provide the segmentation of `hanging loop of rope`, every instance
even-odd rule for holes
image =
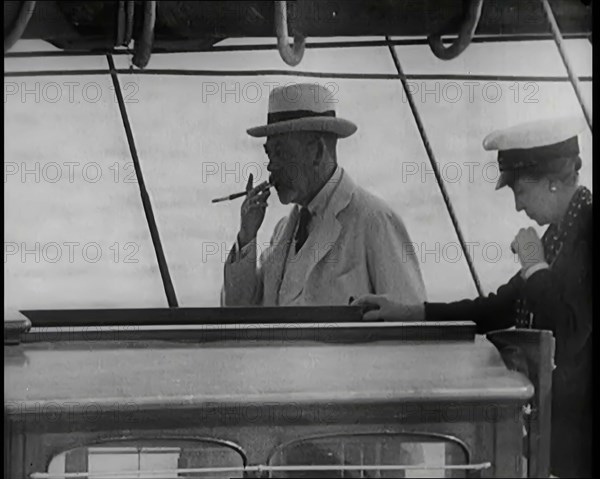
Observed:
[[[118,0],[117,17],[117,23],[115,47],[128,46],[132,40],[134,16],[134,0]]]
[[[284,62],[290,66],[295,66],[299,64],[303,58],[305,47],[305,37],[297,32],[294,36],[294,42],[292,46],[288,42],[287,9],[287,1],[275,1],[275,22],[279,53]]]
[[[8,33],[4,38],[4,51],[5,53],[21,38],[33,14],[36,5],[36,1],[23,1],[21,3],[17,17],[14,22]]]
[[[128,46],[130,44],[133,34],[134,7],[134,0],[126,0],[126,23],[124,43],[123,44]]]
[[[483,4],[483,0],[469,0],[464,17],[459,30],[457,39],[447,49],[442,42],[442,33],[436,33],[429,36],[428,41],[430,48],[437,58],[444,60],[450,60],[457,57],[468,47],[472,40],[480,18]]]
[[[133,65],[139,68],[144,68],[148,63],[150,59],[154,37],[154,29],[156,18],[156,1],[145,1],[144,4],[143,25],[141,34],[135,41],[134,55],[132,61]]]
[[[119,0],[117,3],[117,24],[116,37],[115,44],[117,47],[123,45],[124,41],[126,17],[125,16],[125,0]]]

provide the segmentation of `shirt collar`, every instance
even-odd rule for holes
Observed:
[[[332,195],[336,187],[339,183],[341,179],[343,170],[337,165],[334,173],[321,189],[310,202],[307,207],[311,214],[312,215],[323,216],[323,214],[328,205]]]

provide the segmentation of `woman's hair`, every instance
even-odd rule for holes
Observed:
[[[512,172],[506,183],[512,188],[518,178],[525,178],[537,181],[546,178],[551,181],[559,181],[566,185],[576,185],[578,181],[579,171],[582,165],[582,159],[578,156],[571,157],[555,158],[548,161],[544,166],[544,170],[534,169],[524,169]]]

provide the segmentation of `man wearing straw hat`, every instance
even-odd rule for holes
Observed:
[[[358,129],[352,122],[336,117],[335,100],[331,91],[317,84],[295,84],[273,89],[269,97],[268,124],[246,130],[252,137],[266,137],[265,150],[269,160],[270,180],[257,186],[249,179],[246,198],[241,207],[241,224],[237,239],[226,260],[221,301],[224,306],[260,305],[267,306],[348,305],[350,298],[367,293],[388,294],[404,302],[423,302],[426,295],[419,265],[414,255],[406,253],[411,241],[403,222],[383,201],[356,185],[337,163],[336,140],[351,136]],[[280,220],[276,226],[269,247],[257,253],[257,234],[264,218],[271,185],[275,188],[281,203],[295,205],[288,216]]]

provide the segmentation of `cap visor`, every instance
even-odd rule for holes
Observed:
[[[502,172],[496,184],[495,190],[498,190],[502,188],[508,184],[508,179],[509,181],[510,174],[506,173],[507,172]]]

